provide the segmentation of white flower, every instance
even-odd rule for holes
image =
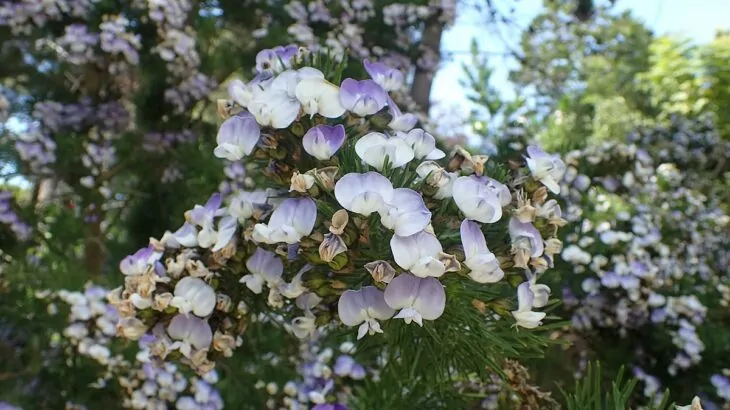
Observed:
[[[256,251],[246,262],[246,267],[250,273],[244,276],[240,279],[240,283],[245,283],[250,290],[257,294],[261,294],[263,284],[266,283],[271,287],[279,282],[283,273],[283,261],[274,253],[257,247]]]
[[[517,325],[525,328],[532,329],[538,327],[547,314],[543,312],[536,312],[532,310],[535,305],[535,294],[530,290],[531,282],[524,282],[518,286],[518,291],[517,295],[518,299],[518,308],[516,311],[512,311],[513,317],[516,319]]]
[[[435,235],[425,231],[421,231],[417,233],[406,237],[395,235],[391,239],[390,243],[395,262],[402,268],[409,271],[419,277],[440,277],[447,271],[458,270],[453,263],[452,256],[444,253],[441,245]]]
[[[398,168],[404,166],[414,158],[414,154],[413,150],[403,138],[389,138],[384,134],[377,132],[371,132],[360,138],[355,145],[355,149],[358,156],[366,163],[381,172],[385,165],[386,157],[391,168]]]
[[[501,219],[502,215],[502,207],[508,205],[511,201],[511,195],[508,188],[503,184],[491,178],[484,176],[470,176],[457,178],[453,185],[453,197],[456,204],[466,217],[473,220],[484,223],[494,223]]]
[[[500,266],[496,256],[488,249],[485,237],[480,228],[475,222],[468,220],[464,220],[461,225],[460,232],[465,255],[465,259],[464,263],[471,271],[469,274],[470,278],[479,283],[496,283],[504,277],[504,273]]]
[[[301,104],[303,111],[311,116],[319,114],[327,118],[337,118],[343,115],[345,111],[340,102],[339,93],[339,87],[327,81],[323,78],[311,77],[300,80],[295,89],[295,93],[296,97]]]
[[[215,308],[217,300],[215,290],[201,279],[188,276],[181,279],[176,285],[174,291],[174,296],[170,303],[170,306],[177,307],[180,312],[184,314],[191,312],[197,316],[201,317],[205,317],[211,314]]]
[[[345,291],[341,296],[338,302],[338,313],[341,321],[347,326],[355,326],[360,325],[358,332],[358,340],[367,334],[382,333],[378,320],[386,320],[392,317],[396,312],[386,304],[383,292],[372,286],[367,286],[356,291],[352,290]]]
[[[422,159],[433,160],[440,159],[445,157],[445,153],[436,147],[436,141],[433,136],[422,129],[416,128],[407,132],[396,132],[396,136],[403,139],[413,150],[415,159]]]
[[[556,194],[560,193],[560,183],[566,171],[565,163],[561,160],[559,155],[551,155],[546,153],[536,146],[527,146],[527,155],[526,159],[527,165],[535,179],[541,182],[552,192]]]

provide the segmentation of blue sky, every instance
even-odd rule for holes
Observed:
[[[488,27],[473,13],[463,13],[451,29],[445,33],[442,43],[442,52],[447,53],[456,53],[442,67],[436,76],[431,96],[432,100],[439,105],[454,107],[454,112],[468,114],[469,107],[464,96],[464,90],[459,84],[459,79],[463,77],[461,63],[469,60],[469,47],[471,39],[475,37],[479,39],[480,50],[489,52],[495,71],[493,77],[494,85],[506,96],[510,96],[513,92],[507,81],[507,73],[516,63],[503,55],[507,50],[505,42],[514,50],[518,50],[520,31],[517,27],[523,28],[528,26],[533,17],[541,11],[542,0],[520,0],[519,2],[507,1],[496,1],[497,7],[507,7],[507,4],[516,4],[516,11],[513,16],[517,26],[511,29],[501,27],[501,35]],[[618,0],[614,7],[619,11],[631,10],[634,15],[645,22],[656,34],[673,34],[689,38],[699,43],[711,41],[717,28],[730,28],[730,0]]]

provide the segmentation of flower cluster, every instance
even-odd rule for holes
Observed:
[[[24,1],[4,2],[0,7],[0,25],[10,27],[14,34],[29,34],[35,27],[42,27],[51,21],[56,21],[62,19],[66,14],[75,17],[83,17],[87,15],[98,0],[55,0],[53,1]]]
[[[128,360],[113,343],[118,317],[117,310],[105,301],[109,290],[88,283],[83,292],[62,290],[55,292],[44,291],[36,293],[36,297],[49,301],[48,312],[54,314],[59,310],[59,302],[69,306],[68,325],[62,332],[62,337],[54,342],[59,347],[69,347],[74,350],[68,354],[86,357],[101,365],[103,370],[99,378],[91,387],[96,389],[115,388],[122,392],[123,399],[122,404],[123,408],[138,409],[166,409],[173,405],[178,409],[223,409],[222,398],[212,386],[218,379],[216,372],[210,372],[198,377],[188,377],[173,364],[150,361],[150,338],[144,338],[139,341],[139,348],[133,360]]]
[[[346,410],[353,383],[363,380],[368,377],[376,378],[377,372],[373,370],[367,370],[361,365],[357,363],[351,355],[355,353],[355,348],[352,343],[346,342],[339,347],[340,354],[336,355],[334,350],[330,348],[321,348],[316,340],[301,343],[298,356],[292,358],[300,379],[287,381],[280,389],[277,383],[260,381],[256,384],[257,388],[264,389],[269,397],[267,401],[267,407],[272,408],[293,410],[307,408],[318,410]]]
[[[647,152],[658,153],[660,161],[672,160],[665,150],[642,146],[646,151],[634,144],[606,143],[599,146],[568,154],[565,159],[569,166],[561,186],[566,203],[567,219],[576,222],[564,237],[567,245],[561,256],[580,283],[572,289],[566,289],[565,303],[572,313],[573,328],[581,332],[610,329],[617,329],[619,338],[648,326],[662,325],[666,332],[662,335],[676,347],[677,353],[662,371],[674,375],[700,362],[705,346],[696,329],[705,322],[707,308],[698,296],[715,294],[730,257],[726,250],[730,244],[726,232],[730,219],[716,197],[707,196],[691,181],[700,178],[690,172],[681,172],[673,162],[656,162]],[[645,356],[650,346],[637,346],[637,357]],[[687,156],[677,154],[678,162]],[[676,145],[675,152],[686,152]]]
[[[531,146],[524,166],[509,170],[458,147],[448,155],[439,149],[432,134],[401,121],[387,90],[397,88],[402,80],[400,73],[382,63],[364,62],[371,79],[336,81],[337,69],[322,71],[314,66],[327,57],[293,46],[261,51],[256,60],[259,75],[247,85],[239,80],[229,83],[230,101],[220,101],[219,108],[225,119],[219,130],[214,156],[259,170],[251,178],[258,191],[238,191],[224,204],[222,194],[214,194],[205,205],[197,205],[185,214],[186,224],[123,260],[120,266],[126,285],[114,291],[111,301],[120,311],[119,334],[135,340],[149,333],[155,339],[150,350],[158,358],[177,357],[201,374],[213,368],[216,358],[233,354],[248,323],[263,309],[271,309],[289,321],[288,329],[299,338],[313,337],[322,328],[339,323],[357,328],[358,338],[384,332],[383,322],[400,319],[420,326],[440,318],[447,306],[447,293],[441,279],[454,276],[478,286],[491,286],[509,275],[520,281],[517,307],[511,314],[518,325],[529,329],[539,326],[546,314],[535,310],[547,305],[550,289],[536,281],[551,265],[562,244],[554,235],[564,223],[558,203],[548,199],[548,191],[556,192],[566,167],[560,159]],[[496,230],[510,242],[487,245]]]
[[[0,223],[7,225],[13,233],[19,240],[24,241],[30,237],[32,229],[27,223],[23,222],[13,208],[12,203],[13,193],[9,191],[0,191]]]

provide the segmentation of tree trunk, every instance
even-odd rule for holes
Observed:
[[[444,23],[440,20],[440,13],[432,16],[426,21],[422,37],[421,45],[427,54],[433,53],[435,57],[436,62],[433,67],[424,68],[417,64],[413,82],[411,89],[411,96],[415,102],[419,105],[427,115],[430,108],[430,95],[435,74],[441,59],[440,55],[441,40],[444,29]]]

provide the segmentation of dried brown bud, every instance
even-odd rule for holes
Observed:
[[[371,262],[364,265],[365,268],[370,274],[376,282],[386,283],[390,283],[395,276],[396,271],[388,262],[381,260]]]
[[[484,174],[484,167],[489,158],[487,155],[474,155],[470,158],[465,158],[465,159],[461,166],[461,170],[467,173],[473,173],[480,176]]]
[[[467,160],[471,162],[472,157],[470,153],[465,149],[457,144],[452,152],[446,167],[447,170],[451,172],[461,169],[463,163]]]
[[[532,198],[533,202],[539,205],[543,204],[547,199],[548,195],[547,187],[541,186],[533,193]]]
[[[445,272],[457,272],[461,270],[461,265],[456,256],[441,252],[439,255],[439,261],[443,263],[445,267]]]
[[[342,208],[334,213],[331,220],[331,224],[329,230],[332,233],[336,235],[342,235],[349,221],[349,215],[347,211]]]
[[[315,168],[308,171],[305,174],[314,176],[319,183],[327,190],[330,191],[334,189],[335,181],[337,175],[339,171],[339,168],[335,166],[330,166],[319,169]]]
[[[551,238],[546,241],[544,252],[547,255],[554,255],[561,252],[562,250],[563,245],[562,241],[556,238]]]
[[[330,233],[325,235],[324,239],[319,247],[319,255],[321,259],[325,262],[332,262],[335,256],[348,250],[344,242],[340,236]]]
[[[217,101],[217,112],[220,118],[225,120],[232,116],[235,110],[235,102],[231,100],[219,99]]]
[[[292,175],[290,182],[290,187],[289,192],[294,191],[302,193],[306,193],[315,183],[315,179],[312,175],[302,174],[295,170]]]

